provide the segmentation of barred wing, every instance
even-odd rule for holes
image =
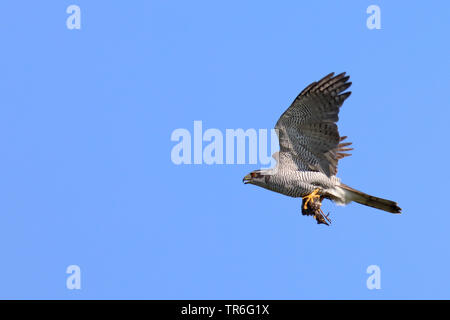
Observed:
[[[347,147],[352,143],[339,143],[347,137],[340,137],[337,125],[339,110],[346,98],[350,96],[351,92],[342,92],[350,87],[349,76],[345,76],[345,72],[333,77],[335,73],[331,73],[317,82],[313,82],[300,93],[290,106],[282,115],[277,122],[275,128],[278,134],[280,147],[279,157],[281,166],[296,166],[295,170],[308,171],[320,171],[329,176],[336,175],[338,160],[349,155],[343,151],[353,150]]]

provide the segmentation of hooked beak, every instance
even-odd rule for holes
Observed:
[[[243,181],[244,185],[245,184],[251,183],[250,182],[252,179],[251,175],[249,174],[245,176],[242,181]]]

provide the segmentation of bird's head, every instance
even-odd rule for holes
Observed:
[[[264,186],[267,184],[269,177],[269,173],[268,175],[266,171],[260,170],[255,170],[248,174],[243,178],[243,183],[246,184],[252,184],[260,186]]]

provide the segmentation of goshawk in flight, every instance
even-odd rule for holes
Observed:
[[[242,182],[253,184],[292,197],[303,197],[302,211],[303,215],[313,215],[317,222],[327,224],[331,221],[320,208],[322,200],[326,198],[343,205],[353,201],[365,205],[393,213],[402,213],[396,202],[368,195],[344,184],[336,177],[338,160],[350,155],[346,151],[352,150],[350,142],[342,142],[347,137],[339,135],[337,124],[339,109],[352,92],[343,92],[350,87],[349,77],[342,73],[336,76],[331,73],[317,82],[313,82],[300,93],[290,106],[281,116],[275,126],[279,139],[280,151],[273,154],[273,158],[277,160],[277,164],[273,169],[256,170],[245,176]]]

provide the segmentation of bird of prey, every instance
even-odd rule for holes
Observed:
[[[346,151],[352,150],[350,142],[342,142],[347,136],[340,136],[337,125],[339,110],[346,99],[350,96],[351,92],[343,92],[351,86],[349,79],[345,72],[335,76],[332,72],[320,80],[309,85],[298,95],[291,105],[281,116],[274,127],[278,135],[280,150],[271,156],[277,161],[275,168],[256,170],[242,178],[245,184],[252,184],[289,196],[302,199],[302,214],[307,215],[312,215],[318,223],[328,224],[332,220],[320,209],[323,198],[329,199],[340,205],[344,205],[353,201],[365,205],[393,213],[401,213],[401,209],[396,202],[372,196],[352,188],[344,184],[336,177],[338,160],[350,155]]]

